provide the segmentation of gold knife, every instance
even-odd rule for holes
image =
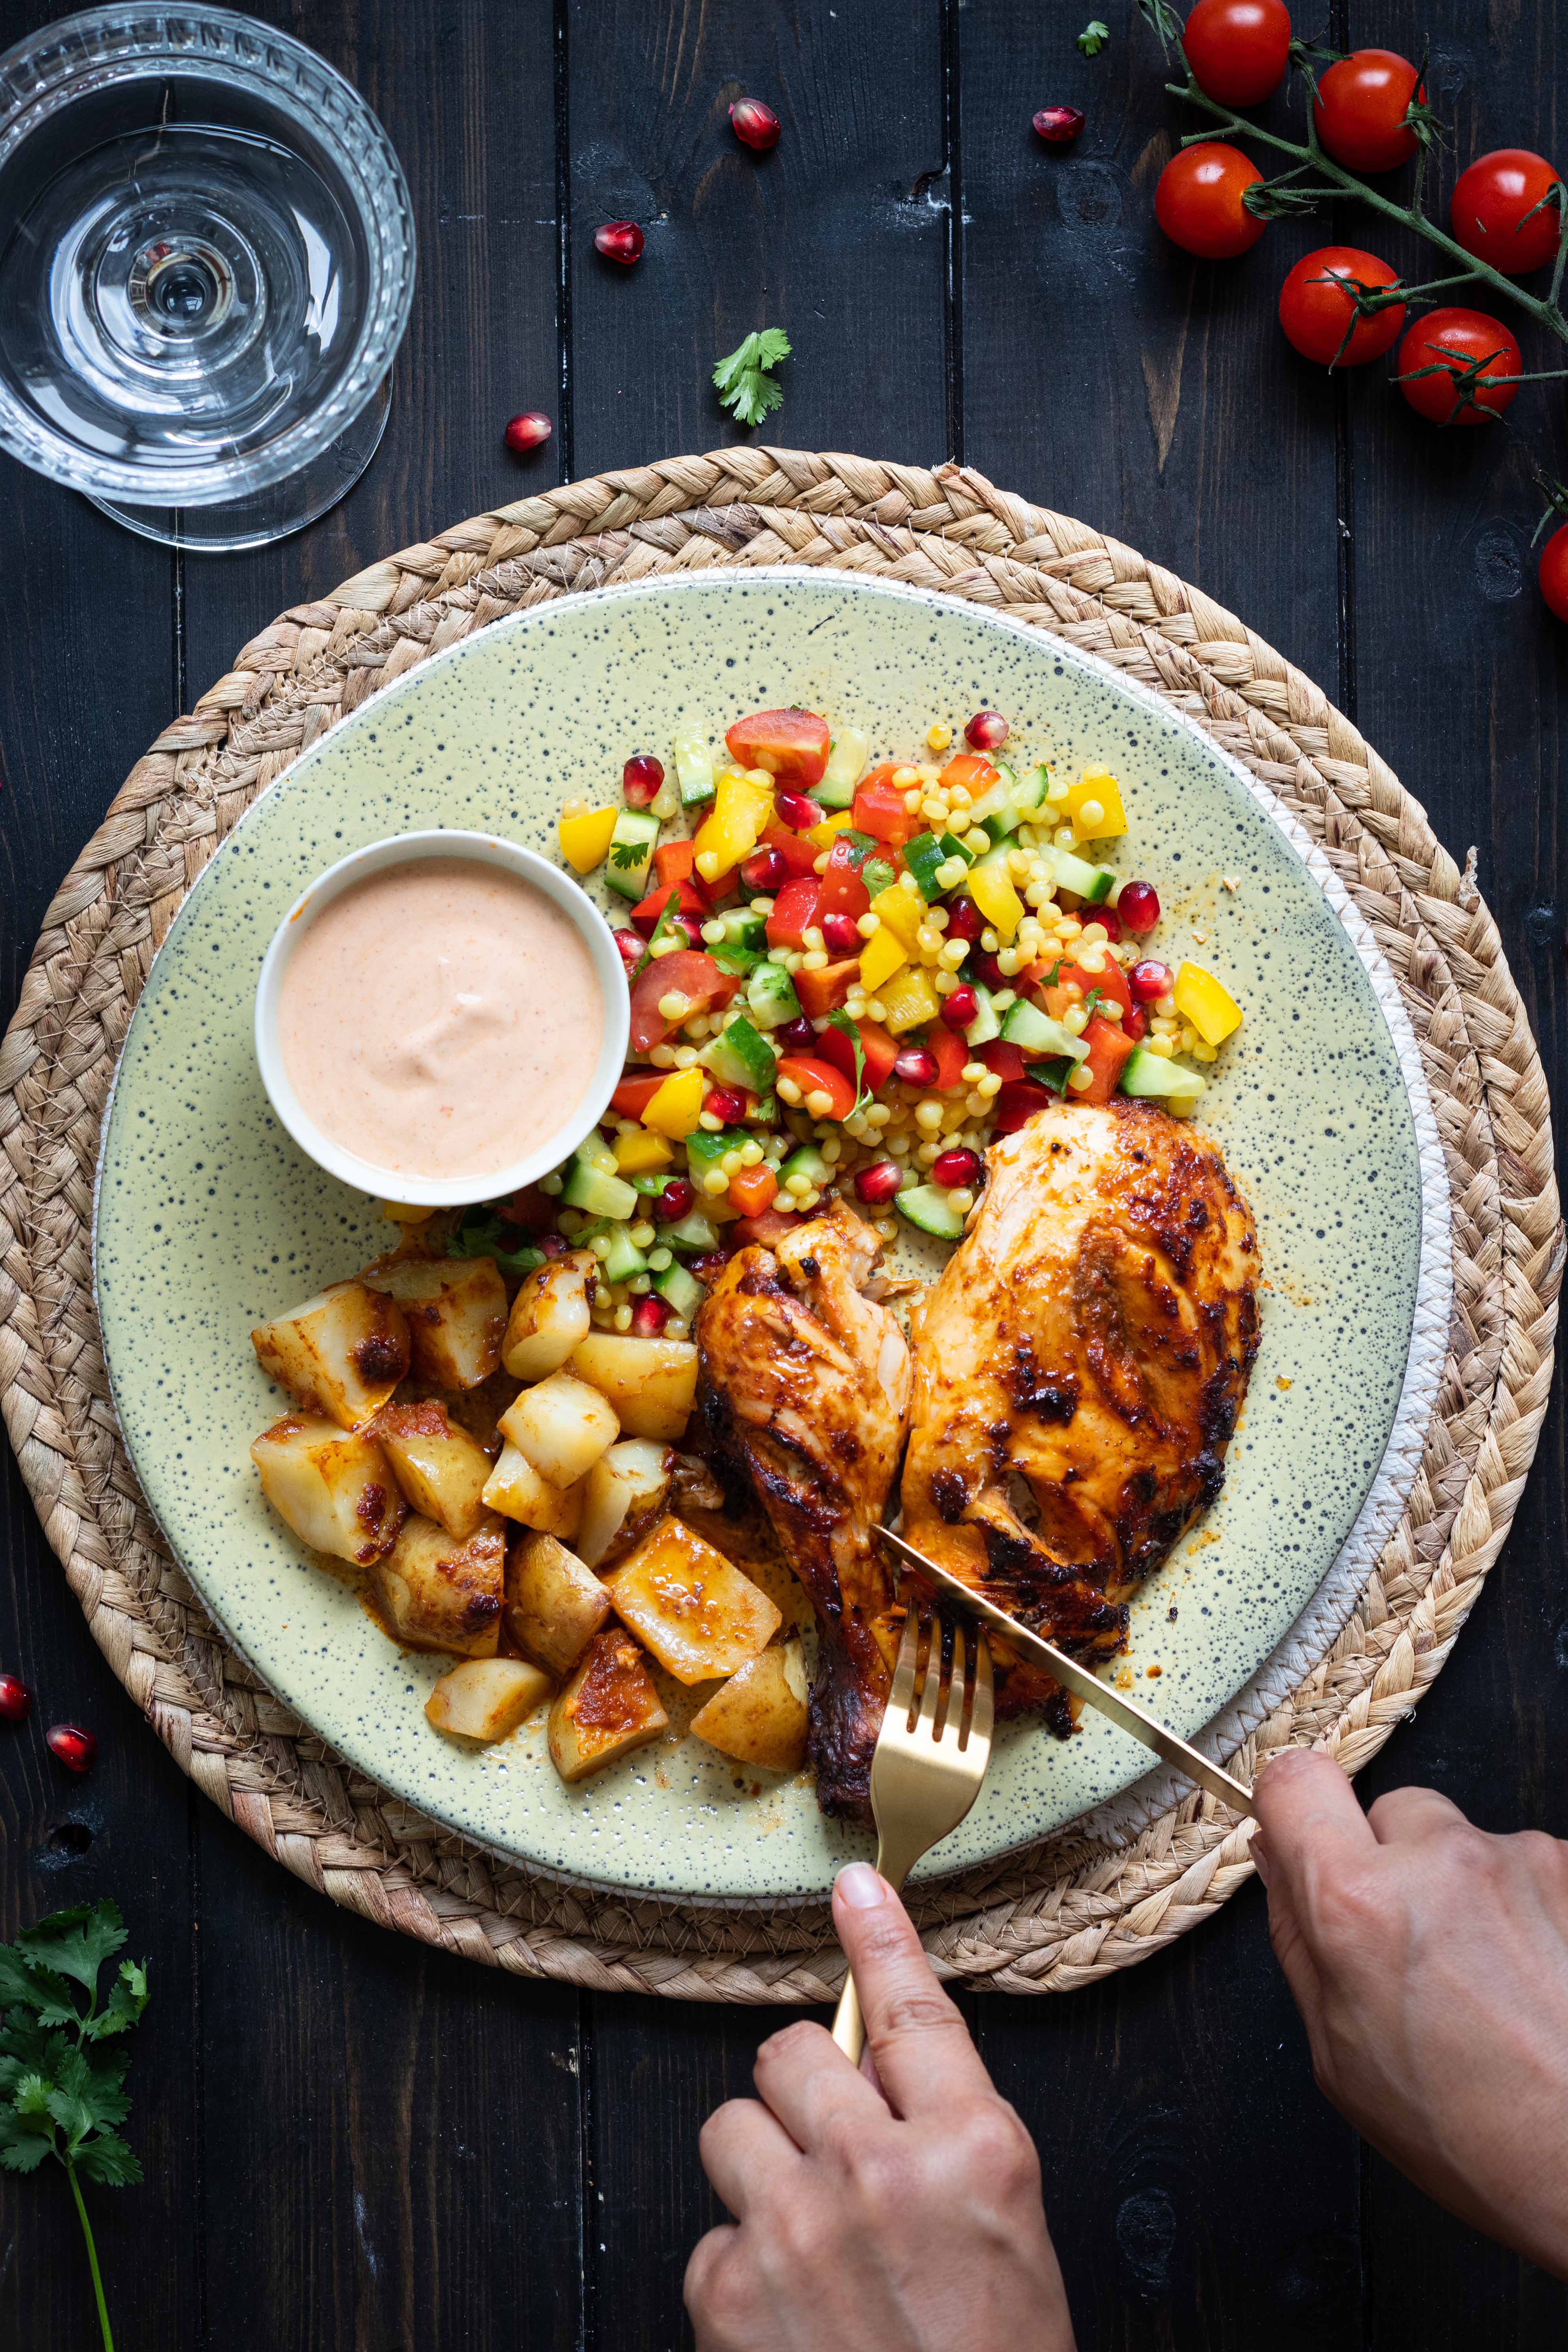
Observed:
[[[1064,1688],[1094,1707],[1231,1810],[1246,1816],[1253,1811],[1251,1791],[1163,1726],[1145,1709],[1110,1687],[1058,1647],[1028,1629],[991,1601],[924,1556],[888,1527],[879,1526],[875,1531],[899,1557],[942,1594],[1001,1634],[1018,1650],[1043,1665]]]

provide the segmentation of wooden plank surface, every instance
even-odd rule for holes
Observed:
[[[755,324],[784,324],[795,347],[773,439],[926,461],[958,450],[1000,482],[1108,530],[1205,588],[1348,702],[1458,854],[1472,841],[1555,1083],[1563,1070],[1560,721],[1568,643],[1534,600],[1527,466],[1513,436],[1435,437],[1378,378],[1333,388],[1292,360],[1271,319],[1279,277],[1326,229],[1283,223],[1235,270],[1197,268],[1164,247],[1148,217],[1152,181],[1178,124],[1150,39],[1116,14],[1110,48],[1085,62],[1066,12],[989,0],[649,7],[587,0],[325,0],[309,12],[266,0],[366,90],[405,159],[421,236],[421,284],[384,449],[354,496],[302,538],[249,557],[178,565],[5,463],[13,624],[0,642],[0,942],[7,1013],[47,895],[137,752],[267,619],[389,550],[538,483],[738,437],[707,385],[712,361]],[[5,1933],[58,1902],[117,1892],[156,1974],[133,2076],[145,2187],[97,2203],[121,2350],[232,2341],[338,2348],[441,2343],[663,2349],[685,2341],[679,2291],[688,2249],[713,2215],[694,2147],[702,2115],[747,2086],[755,2041],[784,2016],[598,1999],[500,1978],[368,1929],[301,1888],[192,1793],[97,1656],[7,1459],[0,1644],[39,1689],[35,1724],[0,1738]],[[1138,1971],[1067,2000],[972,2004],[985,2058],[1037,2136],[1084,2352],[1556,2346],[1568,2314],[1563,2291],[1447,2221],[1358,2144],[1317,2094],[1253,1889],[1207,1929]],[[1554,1755],[1568,1727],[1562,1422],[1554,1411],[1510,1547],[1441,1685],[1367,1777],[1366,1790],[1430,1778],[1491,1827],[1568,1824]],[[1548,1],[1353,4],[1337,36],[1434,48],[1434,83],[1462,153],[1507,140],[1553,147],[1554,19]],[[79,2251],[62,2183],[0,2183],[0,2342],[35,2348],[88,2340]],[[80,1716],[104,1740],[94,1778],[68,1783],[42,1749],[43,1723]],[[771,157],[734,146],[724,108],[744,90],[768,99],[785,128]],[[1090,115],[1079,149],[1049,155],[1026,130],[1033,107],[1065,96]],[[623,214],[644,221],[648,250],[631,274],[593,254],[593,226]],[[499,447],[506,415],[536,405],[556,415],[555,441],[521,464]],[[1516,405],[1542,461],[1568,473],[1548,392]],[[67,8],[0,0],[0,44]]]

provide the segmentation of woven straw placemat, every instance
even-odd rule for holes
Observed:
[[[272,624],[138,762],[49,907],[0,1064],[0,1405],[44,1527],[101,1648],[184,1771],[258,1842],[306,1882],[376,1922],[487,1963],[596,1988],[745,2001],[828,2001],[843,1967],[822,1906],[700,1906],[605,1893],[512,1867],[422,1819],[328,1753],[229,1650],[164,1548],[136,1485],[110,1408],[90,1290],[90,1204],[100,1120],[118,1052],[153,957],[189,887],[249,803],[336,719],[427,656],[502,615],[605,583],[692,569],[792,562],[903,580],[1006,611],[1102,657],[1191,715],[1272,791],[1327,855],[1396,977],[1421,1053],[1448,1169],[1454,1235],[1454,1309],[1447,1361],[1408,1504],[1349,1622],[1239,1754],[1243,1773],[1283,1743],[1321,1743],[1352,1770],[1372,1756],[1438,1673],[1510,1528],[1546,1403],[1563,1253],[1544,1076],[1489,913],[1414,800],[1321,690],[1220,606],[1124,546],[996,488],[973,473],[749,446],[603,476],[524,499],[403,551]],[[922,1911],[928,1949],[942,1973],[1009,1991],[1066,1990],[1150,1955],[1205,1918],[1249,1874],[1246,1832],[1194,1795],[1123,1843],[1092,1843],[1080,1832],[932,1890]]]

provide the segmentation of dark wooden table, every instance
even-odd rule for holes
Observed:
[[[1282,223],[1239,265],[1195,266],[1161,241],[1150,201],[1177,116],[1128,0],[1100,0],[1113,38],[1093,64],[1074,48],[1087,0],[266,0],[258,12],[313,42],[368,95],[405,163],[420,232],[420,282],[383,450],[349,501],[301,537],[257,555],[181,562],[118,530],[76,498],[0,459],[8,608],[0,639],[0,910],[6,1018],[47,898],[135,757],[270,617],[402,544],[545,483],[737,438],[706,382],[714,359],[763,322],[793,337],[778,441],[929,463],[958,454],[1008,488],[1110,530],[1207,590],[1327,687],[1419,797],[1456,856],[1471,845],[1554,1080],[1563,1072],[1562,727],[1568,640],[1533,593],[1529,450],[1568,475],[1556,387],[1521,394],[1514,432],[1436,434],[1370,371],[1332,383],[1295,360],[1273,320],[1280,276],[1328,227]],[[132,2070],[145,2186],[94,2200],[121,2352],[250,2344],[261,2352],[679,2346],[684,2260],[713,2213],[695,2153],[700,2118],[748,2084],[752,2048],[781,2015],[593,1998],[486,1973],[363,1926],[303,1889],[194,1792],[91,1644],[6,1453],[0,1657],[37,1688],[34,1722],[0,1737],[5,1935],[58,1905],[115,1894],[155,1988]],[[1205,1931],[1092,1993],[970,2004],[986,2061],[1040,2140],[1049,2210],[1085,2352],[1560,2346],[1568,2299],[1540,2273],[1452,2223],[1364,2148],[1319,2096],[1252,1888]],[[1562,1416],[1554,1409],[1513,1534],[1443,1681],[1365,1778],[1364,1791],[1429,1780],[1490,1827],[1568,1828],[1568,1788],[1550,1759],[1568,1727]],[[1432,52],[1434,92],[1460,159],[1499,143],[1557,147],[1558,14],[1548,0],[1337,0],[1335,36]],[[0,2188],[0,2343],[40,2352],[96,2341],[66,2184],[57,2176]],[[74,1782],[48,1759],[42,1727],[63,1716],[89,1723],[102,1742],[96,1773]],[[750,89],[777,107],[784,140],[758,159],[730,137],[725,101]],[[1032,109],[1065,98],[1089,114],[1078,149],[1047,153],[1029,133]],[[595,257],[594,226],[623,215],[646,225],[647,255],[631,274]],[[555,415],[555,439],[531,462],[503,453],[504,420],[529,406]],[[2,0],[0,46],[67,8]],[[1347,219],[1342,227],[1412,267],[1419,254]]]

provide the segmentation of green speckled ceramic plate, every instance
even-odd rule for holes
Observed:
[[[704,713],[714,736],[745,709],[798,702],[869,729],[878,752],[916,754],[933,716],[959,721],[982,704],[1008,713],[1018,754],[1109,764],[1121,778],[1131,825],[1117,861],[1156,880],[1166,912],[1152,944],[1170,961],[1190,947],[1228,980],[1247,1017],[1217,1065],[1200,1112],[1257,1211],[1267,1282],[1260,1353],[1220,1504],[1146,1590],[1133,1613],[1132,1663],[1140,1693],[1184,1735],[1236,1731],[1314,1622],[1344,1614],[1368,1551],[1396,1511],[1442,1348],[1447,1213],[1430,1111],[1395,989],[1323,861],[1245,774],[1172,709],[1051,638],[963,604],[827,572],[714,572],[579,596],[500,624],[415,669],[337,727],[255,804],[185,901],[145,985],[125,1046],[102,1149],[96,1240],[98,1301],[116,1407],[141,1484],[179,1560],[227,1634],[279,1695],[336,1751],[423,1812],[525,1863],[596,1881],[696,1897],[785,1897],[821,1890],[860,1835],[825,1824],[804,1779],[747,1794],[723,1759],[693,1741],[651,1748],[575,1790],[562,1786],[545,1757],[542,1717],[490,1752],[460,1752],[426,1726],[422,1705],[439,1662],[399,1654],[345,1587],[312,1565],[263,1502],[247,1448],[281,1406],[251,1354],[249,1328],[357,1266],[386,1241],[376,1208],[305,1160],[270,1113],[253,1059],[250,1019],[258,968],[278,919],[304,885],[350,849],[407,828],[493,830],[550,853],[563,797],[606,798],[630,751],[666,745],[685,713]],[[1147,1758],[1098,1720],[1065,1745],[1026,1725],[1001,1738],[980,1802],[928,1868],[958,1868],[1016,1847],[1131,1791]]]

